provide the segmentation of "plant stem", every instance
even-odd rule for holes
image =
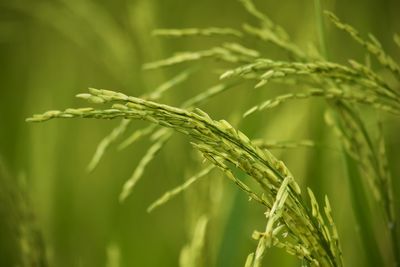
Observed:
[[[371,267],[378,266],[384,266],[384,262],[374,235],[373,227],[370,220],[370,210],[368,209],[367,202],[366,192],[365,192],[357,166],[357,163],[349,156],[347,152],[343,148],[343,153],[348,176],[349,183],[351,195],[351,202],[356,219],[357,223],[357,226],[360,230],[360,235],[366,258],[366,264]]]
[[[314,7],[316,23],[318,39],[319,41],[320,52],[323,58],[328,59],[328,57],[325,40],[324,26],[322,16],[322,11],[321,4],[320,0],[314,0]]]

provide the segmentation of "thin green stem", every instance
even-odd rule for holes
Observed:
[[[345,150],[343,152],[347,171],[349,184],[351,193],[351,202],[356,219],[358,228],[360,232],[361,241],[363,246],[366,259],[365,264],[372,267],[380,266],[384,266],[384,262],[377,243],[374,234],[373,227],[370,220],[371,216],[370,211],[366,203],[367,198],[366,193],[364,189],[358,169],[357,163],[351,158]]]
[[[328,56],[326,46],[325,37],[324,26],[322,16],[321,0],[314,0],[314,7],[316,23],[318,39],[319,41],[319,46],[321,55],[326,59],[328,59]]]

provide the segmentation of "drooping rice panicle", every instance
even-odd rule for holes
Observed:
[[[278,61],[267,59],[261,59],[260,58],[252,62],[227,71],[220,76],[221,79],[244,75],[252,72],[257,73],[260,80],[267,80],[274,78],[280,78],[288,76],[304,76],[317,75],[321,79],[322,77],[337,80],[343,83],[348,83],[354,85],[360,85],[377,90],[386,90],[386,87],[382,89],[382,81],[375,76],[366,76],[364,70],[356,69],[332,62],[322,61],[317,61],[310,63],[294,62]],[[398,96],[392,96],[395,101],[399,102],[399,98],[395,98]]]
[[[165,92],[186,81],[189,77],[194,71],[195,70],[188,68],[190,69],[185,70],[181,72],[177,75],[173,77],[169,80],[159,86],[153,91],[149,93],[144,95],[142,98],[150,100],[157,100],[161,98]]]
[[[289,52],[291,54],[296,56],[296,58],[301,59],[305,59],[307,58],[305,54],[298,48],[298,46],[290,42],[285,39],[280,38],[276,33],[270,30],[261,29],[250,25],[248,24],[244,24],[243,26],[243,30],[247,33],[254,36],[263,41],[272,43],[284,50]]]
[[[145,168],[152,160],[155,156],[169,139],[171,135],[167,129],[160,129],[163,133],[159,135],[159,138],[157,138],[151,147],[147,151],[139,163],[131,177],[124,184],[123,189],[119,197],[120,202],[123,202],[130,194],[133,188],[142,176]]]
[[[253,49],[248,48],[238,43],[228,42],[230,43],[225,43],[221,46],[234,52],[250,58],[256,58],[260,57],[260,52]]]
[[[268,31],[274,34],[278,38],[282,40],[289,41],[289,37],[285,30],[285,29],[280,26],[273,23],[266,14],[263,13],[258,10],[252,1],[253,0],[239,0],[246,10],[249,13],[258,19],[261,23],[262,29],[266,31]]]
[[[213,37],[217,35],[225,36],[229,36],[242,37],[243,35],[241,32],[235,29],[229,28],[223,28],[211,27],[209,28],[195,28],[173,29],[157,29],[152,32],[152,34],[156,36],[175,37],[185,37],[190,36],[188,37],[197,36],[207,36],[207,37],[211,36]]]
[[[104,137],[98,145],[94,154],[89,164],[88,165],[87,170],[88,172],[92,172],[98,164],[100,160],[110,145],[115,142],[115,140],[125,132],[127,127],[129,124],[130,120],[124,119],[123,119],[118,126],[113,129],[108,135]]]
[[[354,40],[360,44],[370,53],[375,56],[381,65],[387,68],[400,80],[400,67],[396,61],[383,50],[382,46],[372,34],[369,35],[369,40],[363,39],[358,31],[348,24],[341,22],[339,18],[331,12],[325,11],[325,13],[334,24],[338,28],[348,33]]]
[[[182,63],[195,61],[206,58],[213,58],[231,63],[241,62],[241,60],[230,51],[228,49],[220,47],[216,47],[209,49],[200,51],[180,52],[171,57],[161,60],[144,64],[143,68],[147,70],[154,69],[171,66]]]
[[[371,196],[383,209],[384,213],[388,214],[387,207],[390,205],[390,201],[387,197],[392,189],[382,186],[380,174],[378,168],[380,160],[376,158],[375,149],[363,123],[354,111],[341,102],[340,104],[336,106],[337,111],[336,118],[332,115],[326,117],[328,124],[334,127],[335,132],[342,143],[346,154],[346,166],[348,170],[350,189],[353,193],[351,195],[355,213],[364,247],[367,251],[379,251],[376,234],[372,222],[367,219],[371,216],[369,207],[365,207],[366,202]],[[373,257],[369,257],[372,266],[383,265],[383,257],[380,253],[376,253]],[[396,244],[398,242],[392,239],[396,236],[392,236],[391,239]],[[364,182],[369,190],[364,189]],[[384,218],[387,225],[387,214]],[[391,248],[396,251],[396,245]]]
[[[90,94],[81,94],[77,96],[88,100],[105,103],[116,102],[111,109],[96,110],[92,109],[69,109],[63,112],[59,111],[53,111],[32,117],[27,121],[43,121],[54,118],[71,118],[75,117],[107,119],[114,118],[125,118],[146,120],[191,136],[197,143],[193,145],[213,164],[224,171],[224,173],[252,198],[268,207],[273,205],[269,197],[273,192],[277,192],[285,177],[292,176],[284,164],[267,151],[253,145],[249,139],[242,133],[235,130],[227,121],[214,121],[209,116],[205,116],[204,112],[196,113],[173,107],[152,102],[111,91],[90,89]],[[293,234],[298,237],[300,244],[309,251],[311,257],[316,259],[323,265],[341,266],[341,259],[338,259],[330,248],[329,241],[320,232],[319,227],[306,205],[302,201],[300,188],[295,181],[291,180],[287,187],[289,191],[285,206],[282,210],[282,221]],[[266,198],[261,197],[239,179],[235,178],[227,163],[231,163],[257,181],[265,191]],[[121,199],[128,195],[132,182],[125,187]],[[145,158],[149,158],[154,153],[149,153]]]
[[[199,172],[188,179],[181,185],[173,189],[166,192],[159,198],[155,201],[148,207],[147,212],[151,212],[158,207],[164,204],[189,187],[194,183],[198,181],[201,178],[209,174],[214,168],[215,167],[211,165],[203,169]]]
[[[119,144],[118,149],[122,150],[131,145],[142,138],[152,133],[157,127],[158,126],[152,124],[148,126],[147,127],[139,129],[130,134],[124,141]]]
[[[353,103],[357,103],[365,105],[396,115],[400,115],[400,105],[394,105],[391,103],[386,103],[380,100],[377,96],[357,93],[344,92],[344,91],[336,89],[311,89],[307,91],[300,93],[292,93],[281,95],[277,97],[269,99],[257,105],[252,107],[246,111],[243,115],[243,117],[247,117],[255,113],[263,110],[268,109],[274,108],[290,100],[306,99],[314,97],[320,97],[324,98],[328,100],[333,99],[339,99]]]

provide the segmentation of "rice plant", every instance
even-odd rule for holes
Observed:
[[[392,116],[400,115],[400,94],[397,87],[400,77],[400,66],[383,48],[377,39],[371,34],[366,38],[351,26],[343,22],[331,12],[323,12],[336,28],[345,32],[364,49],[368,56],[366,62],[350,59],[347,65],[327,59],[324,37],[324,33],[318,1],[315,1],[319,32],[319,50],[307,50],[295,43],[282,26],[276,24],[257,8],[251,0],[240,0],[244,10],[254,17],[256,25],[244,24],[241,29],[222,27],[172,29],[158,29],[153,32],[155,36],[173,38],[237,38],[237,42],[225,42],[204,50],[179,52],[167,58],[145,64],[143,68],[147,70],[155,70],[185,63],[193,64],[202,60],[212,60],[222,63],[215,70],[220,77],[215,85],[186,100],[179,106],[166,105],[158,102],[164,93],[181,83],[197,71],[193,68],[188,68],[163,84],[152,92],[136,97],[110,90],[90,88],[88,93],[81,93],[76,96],[90,103],[90,107],[53,110],[27,118],[28,122],[41,122],[56,118],[121,119],[120,124],[101,141],[88,167],[89,171],[95,170],[108,147],[119,141],[118,148],[124,149],[141,138],[148,137],[152,143],[141,159],[131,177],[125,182],[119,197],[120,202],[125,201],[142,177],[148,165],[176,132],[183,134],[207,163],[196,173],[179,186],[167,192],[149,206],[148,211],[152,211],[186,190],[215,169],[232,182],[252,200],[265,208],[265,229],[255,229],[252,237],[259,243],[243,262],[244,266],[262,266],[268,262],[265,255],[269,248],[277,247],[298,258],[303,266],[343,266],[344,262],[339,233],[328,196],[319,202],[312,191],[316,188],[303,188],[283,161],[274,156],[273,149],[291,149],[301,147],[316,148],[314,140],[289,140],[283,141],[255,139],[239,130],[226,120],[217,120],[197,106],[239,86],[252,87],[261,90],[273,84],[285,84],[293,87],[293,92],[285,93],[248,107],[239,120],[244,121],[261,112],[274,113],[277,107],[302,99],[320,98],[325,100],[325,121],[341,144],[340,148],[346,168],[353,205],[363,247],[367,254],[366,264],[370,266],[400,266],[399,230],[396,198],[386,150],[382,118],[369,118],[367,126],[363,110],[372,110]],[[204,213],[195,215],[192,238],[181,251],[180,266],[202,266],[203,253],[211,211],[206,209]],[[287,54],[286,58],[276,60],[246,43],[255,38],[276,46]],[[127,134],[130,124],[137,119],[149,122],[149,126]],[[252,180],[239,179],[237,171],[246,175]],[[381,75],[380,69],[385,69],[390,76]],[[267,121],[258,127],[264,128],[269,126]],[[398,45],[399,37],[393,38]],[[376,64],[371,63],[372,57]]]

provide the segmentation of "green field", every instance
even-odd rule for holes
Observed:
[[[288,0],[276,1],[246,0],[224,1],[132,0],[117,1],[83,0],[15,0],[0,2],[0,195],[0,266],[24,267],[31,266],[108,266],[252,267],[269,266],[400,266],[400,21],[398,0],[302,1]]]

